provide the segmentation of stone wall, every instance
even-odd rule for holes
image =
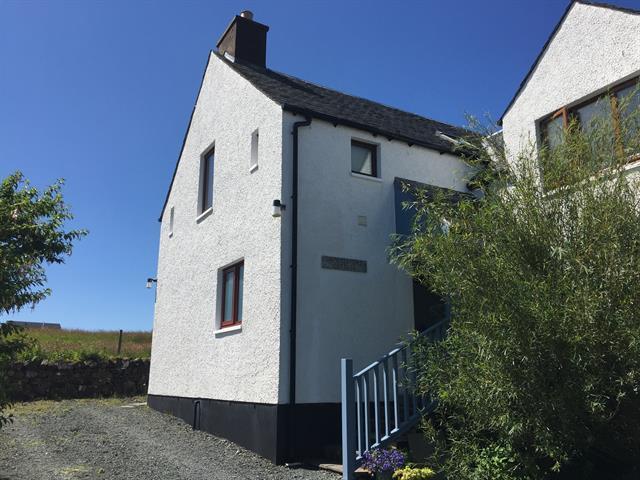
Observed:
[[[110,396],[125,396],[147,394],[150,361],[146,359],[116,359],[112,360],[69,362],[49,362],[45,360],[14,363],[8,373],[10,380],[12,398],[16,401],[24,401],[42,399],[84,398]]]

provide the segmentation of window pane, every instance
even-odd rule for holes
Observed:
[[[563,118],[561,115],[547,122],[545,128],[545,140],[548,147],[552,149],[556,147],[562,143],[564,134],[564,127]]]
[[[238,290],[237,321],[241,323],[243,316],[243,285],[244,267],[242,263],[239,267],[238,278]]]
[[[257,130],[253,132],[251,139],[251,151],[250,168],[252,169],[258,166],[258,159],[259,137],[259,131]]]
[[[204,182],[205,182],[204,189],[205,193],[203,210],[209,209],[212,205],[213,197],[213,187],[214,159],[214,155],[212,151],[205,159],[205,163]]]
[[[636,85],[631,85],[617,92],[616,94],[618,101],[621,125],[622,130],[624,135],[623,142],[625,146],[638,146],[640,139],[637,138],[640,133],[640,84]]]
[[[231,270],[224,272],[223,286],[224,306],[223,319],[222,317],[223,322],[233,322],[233,301],[234,285],[235,277],[234,270]]]
[[[352,143],[351,148],[351,167],[353,172],[370,175],[374,175],[373,164],[374,160],[372,151],[374,147],[368,148],[359,144]]]
[[[602,97],[578,109],[577,112],[581,126],[584,132],[588,134],[598,127],[605,128],[605,127],[612,128],[612,117],[611,102],[608,96]]]

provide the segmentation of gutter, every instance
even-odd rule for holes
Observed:
[[[291,407],[296,404],[296,346],[297,324],[297,285],[298,231],[298,175],[299,153],[299,128],[309,126],[312,121],[310,117],[306,116],[304,121],[294,122],[292,131],[293,137],[292,190],[291,200],[292,216],[292,223],[291,240],[292,244],[291,259],[291,293],[290,316],[291,320],[290,325],[290,348],[289,389],[289,403]]]
[[[302,115],[308,118],[312,117],[321,120],[331,123],[335,126],[340,125],[368,132],[375,136],[379,135],[386,138],[390,141],[396,140],[406,143],[410,146],[416,145],[436,151],[442,154],[446,153],[455,154],[452,148],[448,148],[444,146],[395,133],[369,125],[318,112],[307,108],[300,107],[286,103],[282,104],[282,109],[292,113]],[[454,127],[460,130],[465,130],[459,127]],[[467,132],[471,134],[474,132]]]

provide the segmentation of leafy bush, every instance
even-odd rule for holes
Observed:
[[[432,469],[425,467],[415,467],[407,466],[396,471],[393,475],[393,479],[398,480],[428,480],[432,478],[436,475]]]
[[[0,326],[0,428],[8,423],[12,421],[12,416],[4,413],[6,408],[11,406],[9,399],[11,385],[8,378],[7,372],[7,368],[28,345],[30,340],[22,334],[22,329],[12,324],[2,323]]]
[[[640,152],[640,128],[625,136],[625,148],[618,148],[618,134],[605,125],[594,125],[587,134],[574,125],[567,128],[563,145],[551,151],[525,151],[507,158],[491,140],[469,139],[466,159],[479,169],[473,186],[483,189],[484,197],[458,199],[444,193],[435,196],[416,190],[414,235],[399,241],[393,252],[394,260],[430,288],[450,301],[452,316],[448,338],[436,346],[421,342],[415,351],[419,393],[433,396],[439,401],[435,413],[424,422],[439,450],[433,460],[440,461],[450,479],[541,479],[572,469],[580,479],[609,467],[609,478],[619,478],[623,468],[640,464],[640,228],[640,207],[637,177],[626,169],[630,151]],[[443,218],[448,222],[448,234],[442,233]]]

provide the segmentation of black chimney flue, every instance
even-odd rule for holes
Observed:
[[[254,21],[252,12],[246,10],[234,18],[221,37],[217,44],[218,51],[229,58],[234,61],[244,62],[264,67],[266,67],[266,46],[267,34],[269,27]]]

